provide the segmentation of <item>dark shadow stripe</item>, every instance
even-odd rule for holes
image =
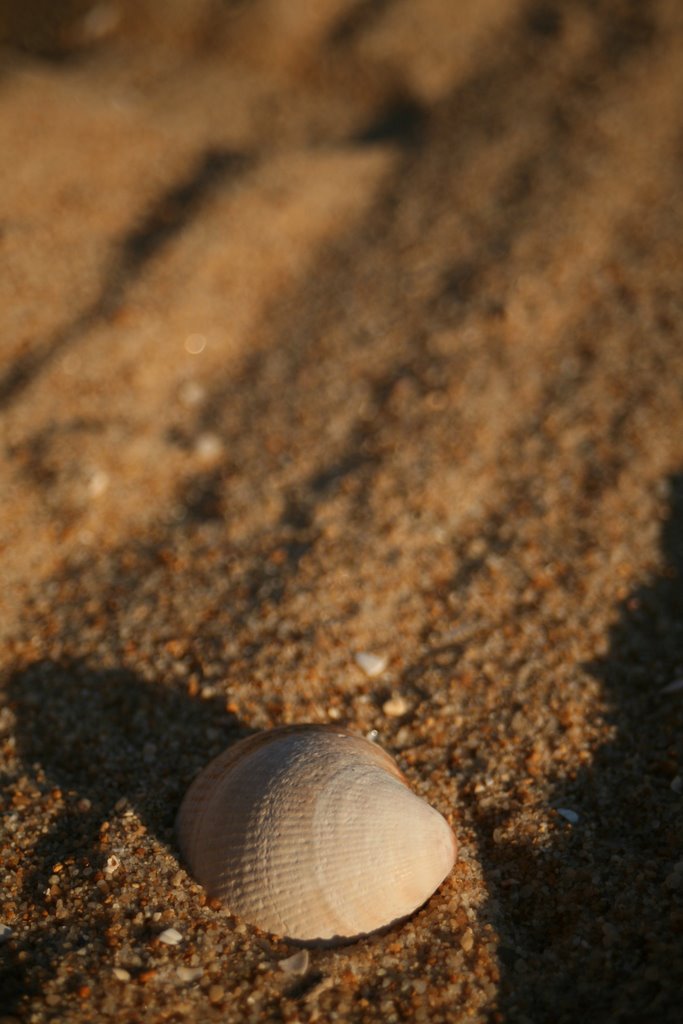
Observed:
[[[121,305],[127,291],[141,275],[146,267],[201,211],[214,194],[229,183],[238,181],[254,163],[249,155],[228,150],[210,149],[202,155],[186,178],[172,186],[154,202],[141,222],[125,235],[117,247],[99,294],[91,304],[75,315],[73,319],[16,359],[0,378],[0,408],[6,407],[20,395],[44,368],[87,330],[114,315]]]

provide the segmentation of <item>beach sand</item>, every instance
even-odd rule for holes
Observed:
[[[683,958],[683,16],[679,0],[546,3],[493,0],[103,2],[0,6],[0,321],[2,325],[0,511],[0,743],[4,806],[0,835],[0,1022],[325,1021],[506,1022],[678,1022]],[[250,731],[299,722],[331,722],[379,739],[417,790],[451,821],[459,842],[457,866],[438,892],[410,921],[350,946],[312,951],[302,977],[279,967],[297,948],[233,918],[187,875],[172,829],[182,794],[210,758]],[[368,676],[355,660],[361,652],[387,659],[383,672]],[[175,945],[158,939],[170,927],[182,937]]]

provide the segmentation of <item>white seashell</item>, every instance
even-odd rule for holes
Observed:
[[[190,787],[178,814],[177,831],[181,850],[195,878],[233,913],[249,923],[291,939],[309,942],[354,939],[407,917],[429,898],[454,866],[456,843],[452,830],[440,814],[410,790],[393,759],[377,745],[333,726],[290,726],[255,735],[229,748],[206,768]]]

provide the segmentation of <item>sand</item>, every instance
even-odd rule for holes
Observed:
[[[0,6],[0,321],[2,325],[0,510],[1,832],[0,1022],[164,1021],[678,1022],[683,985],[683,192],[683,12],[677,0],[540,3],[431,0],[81,3]],[[211,756],[250,731],[296,722],[332,722],[377,739],[396,758],[413,787],[449,819],[460,842],[457,866],[436,895],[408,922],[348,947],[311,951],[301,975],[279,966],[297,947],[249,926],[206,897],[182,866],[172,828],[185,789]],[[364,672],[362,655],[377,655],[377,674]]]

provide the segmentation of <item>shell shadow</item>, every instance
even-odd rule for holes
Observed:
[[[509,1021],[574,1021],[582,1015],[594,1022],[679,1022],[683,985],[683,910],[679,898],[683,883],[683,817],[680,810],[683,751],[683,694],[665,689],[672,681],[683,677],[683,473],[669,478],[669,510],[659,535],[665,568],[652,584],[636,588],[621,604],[605,656],[585,666],[603,684],[615,740],[601,747],[588,767],[578,770],[573,780],[555,787],[550,806],[573,809],[579,817],[575,824],[564,823],[548,848],[493,842],[494,821],[478,816],[482,860],[486,866],[501,940],[499,951],[502,980],[498,1019]]]
[[[20,902],[41,908],[43,918],[54,919],[54,927],[33,930],[14,948],[14,959],[0,968],[0,991],[6,1012],[54,973],[66,949],[54,897],[49,896],[55,865],[74,864],[81,877],[97,878],[105,867],[110,852],[101,841],[102,827],[130,808],[149,834],[177,853],[173,833],[174,817],[186,786],[217,746],[225,747],[245,734],[237,718],[226,711],[224,698],[192,699],[184,691],[148,681],[127,669],[97,669],[80,660],[37,662],[10,678],[7,687],[7,701],[16,718],[16,743],[32,799],[40,799],[48,810],[49,827],[33,845],[19,839],[16,856],[23,878]],[[90,967],[88,950],[94,948],[92,926],[82,925],[83,977]],[[113,914],[102,899],[97,928],[105,930]],[[21,807],[9,809],[20,819]],[[97,887],[93,885],[93,899],[98,899]],[[64,915],[69,919],[68,899]]]

